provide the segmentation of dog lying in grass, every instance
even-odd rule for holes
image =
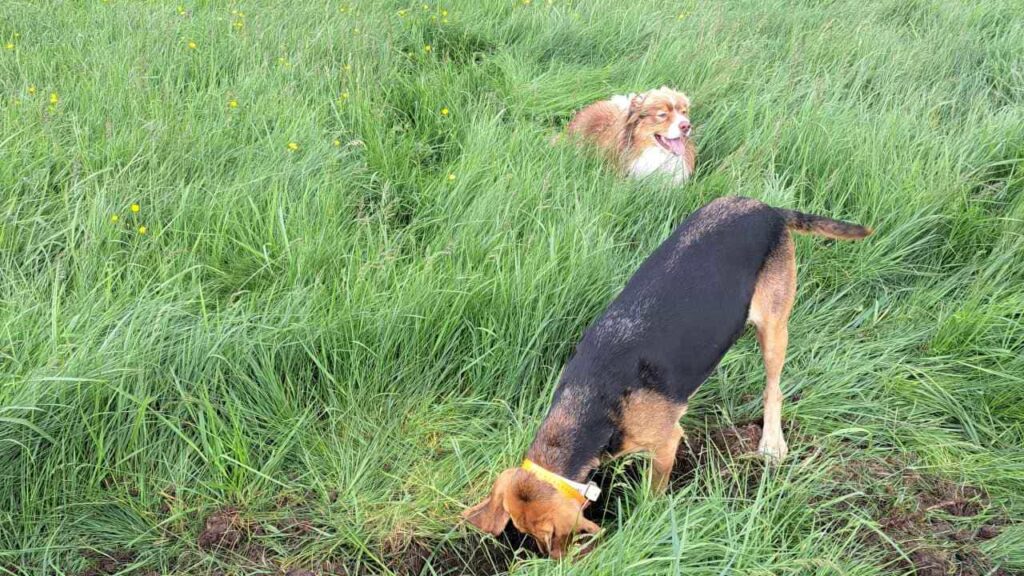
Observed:
[[[664,86],[646,93],[614,96],[609,100],[594,103],[579,111],[567,126],[567,132],[595,144],[614,162],[621,172],[639,179],[655,173],[668,173],[676,183],[685,182],[694,171],[696,158],[696,149],[690,137],[692,129],[689,117],[690,102],[686,95]]]
[[[787,326],[796,291],[795,248],[789,232],[808,233],[836,239],[861,239],[872,233],[864,226],[773,207],[749,198],[724,197],[711,202],[690,216],[649,256],[606,310],[586,331],[564,369],[549,409],[520,467],[507,469],[498,476],[488,498],[463,512],[463,517],[481,530],[498,536],[510,519],[518,530],[531,535],[544,552],[557,559],[565,554],[576,533],[597,533],[600,527],[583,516],[584,507],[599,496],[599,489],[585,481],[602,459],[645,450],[653,455],[651,488],[658,492],[665,490],[683,432],[678,420],[686,413],[688,398],[704,382],[749,323],[755,326],[765,366],[763,433],[758,450],[771,460],[783,460],[788,450],[781,427],[782,392],[779,384],[788,340]]]

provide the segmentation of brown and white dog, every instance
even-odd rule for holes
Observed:
[[[690,102],[686,95],[662,85],[663,87],[640,94],[620,95],[590,105],[579,111],[569,123],[567,132],[594,143],[606,153],[622,173],[639,179],[655,173],[668,173],[676,183],[685,182],[695,169],[696,151],[691,138],[692,125],[689,118]]]

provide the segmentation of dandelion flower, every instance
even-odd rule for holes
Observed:
[[[148,228],[144,225],[138,227],[138,232],[140,235],[144,235],[148,233]]]
[[[187,44],[188,48],[191,49],[195,49],[197,48],[197,44],[195,41],[191,40],[189,40]]]
[[[448,15],[448,11],[443,9],[440,11],[440,15],[443,17],[447,17]]]
[[[36,91],[37,90],[35,85],[34,84],[30,84],[27,89],[29,95],[35,95]]]
[[[228,107],[234,109],[238,107],[238,103],[236,99],[230,99],[228,102]]]
[[[400,9],[397,13],[399,17],[405,17],[407,13],[407,10],[403,9],[401,11]]]
[[[427,44],[428,45],[425,45],[423,49],[425,53],[429,53],[433,50],[432,49],[431,45]]]
[[[339,139],[335,139],[332,141],[332,145],[335,147],[340,147],[341,145],[341,143]]]
[[[456,180],[456,176],[454,173],[450,173],[447,177],[448,181],[452,181]]]
[[[295,142],[289,142],[287,145],[287,149],[292,152],[295,152],[299,150],[299,144]]]
[[[113,223],[117,223],[119,220],[120,219],[118,214],[112,214],[110,217],[110,222]]]
[[[342,93],[341,91],[340,98],[341,100],[345,100],[349,99],[350,95],[351,94],[347,91],[343,91]]]
[[[8,42],[5,44],[5,48],[10,51],[14,50],[15,48],[15,44],[12,42]]]
[[[238,20],[234,22],[233,22],[232,26],[237,30],[240,30],[244,28],[244,23],[242,20]]]
[[[445,107],[440,110],[440,114],[443,116],[448,116],[449,114],[449,109],[446,107]]]
[[[179,15],[183,16],[186,14],[186,10],[184,6],[180,5],[177,7],[177,11]]]
[[[56,105],[59,101],[59,97],[57,93],[55,92],[54,92],[50,94],[49,99],[49,103],[52,105]]]
[[[430,8],[428,4],[422,4],[422,9],[425,11],[429,11]]]
[[[139,213],[141,209],[140,205],[137,203],[131,203],[130,208],[131,212],[135,213]]]

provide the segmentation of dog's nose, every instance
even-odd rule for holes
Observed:
[[[683,134],[689,134],[691,128],[691,124],[689,120],[681,120],[678,125]]]

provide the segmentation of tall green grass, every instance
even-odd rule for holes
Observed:
[[[72,574],[89,566],[88,551],[131,550],[134,569],[184,574],[244,573],[244,559],[196,547],[204,517],[229,505],[265,526],[298,513],[316,528],[299,536],[269,531],[257,537],[285,569],[345,557],[384,571],[381,551],[397,539],[462,539],[457,513],[483,495],[496,471],[517,461],[536,426],[571,346],[644,258],[686,214],[719,195],[737,194],[872,225],[877,234],[861,244],[798,240],[799,286],[783,388],[801,399],[785,406],[792,458],[778,470],[744,469],[752,487],[714,462],[683,489],[660,498],[629,488],[603,545],[575,565],[523,557],[512,569],[531,573],[876,574],[896,570],[872,509],[838,505],[867,489],[835,472],[847,463],[895,456],[928,475],[983,488],[991,500],[983,515],[1024,521],[1024,173],[1024,16],[1017,2],[790,0],[721,2],[467,1],[407,5],[396,2],[156,2],[6,0],[0,11],[0,170],[0,573]],[[693,98],[700,168],[688,186],[620,180],[589,151],[547,143],[575,110],[592,100],[664,84],[686,91]],[[690,434],[759,417],[763,374],[756,346],[744,338],[694,399],[684,424]],[[1008,526],[986,549],[1009,569],[1024,569],[1024,531]]]

